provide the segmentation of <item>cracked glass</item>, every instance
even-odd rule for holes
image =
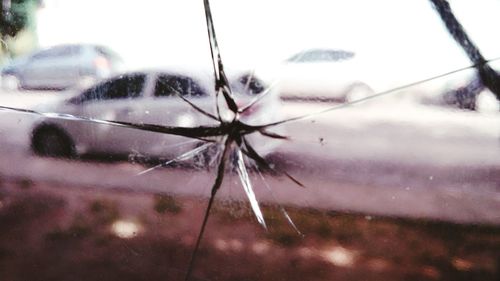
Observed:
[[[493,0],[473,2],[441,0],[315,1],[211,0],[161,1],[2,0],[1,10],[0,175],[0,280],[474,280],[497,280],[500,275],[500,139],[500,79],[498,75],[500,41],[494,37],[500,4]]]

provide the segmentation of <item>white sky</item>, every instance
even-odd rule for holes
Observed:
[[[251,68],[278,62],[303,49],[320,47],[341,48],[354,51],[388,80],[393,79],[398,83],[409,82],[465,66],[470,63],[460,49],[450,38],[428,0],[249,0],[212,0],[212,8],[223,59],[226,64]],[[44,46],[70,42],[89,42],[105,44],[122,54],[129,64],[135,67],[147,67],[177,64],[193,64],[210,66],[208,45],[202,0],[46,0],[46,5],[38,14],[38,28],[40,44]],[[497,35],[497,29],[500,24],[500,0],[456,0],[450,2],[454,11],[487,58],[500,57],[500,40]]]

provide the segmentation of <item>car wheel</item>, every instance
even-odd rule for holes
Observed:
[[[20,81],[18,77],[14,75],[5,75],[3,76],[2,77],[2,82],[1,80],[2,89],[12,91],[17,90],[21,88]]]
[[[60,129],[52,127],[43,127],[35,131],[32,138],[32,148],[35,154],[42,156],[55,157],[59,157],[70,158],[75,156],[75,149],[74,144],[70,137],[66,133]]]
[[[361,83],[357,84],[354,84],[349,90],[346,95],[346,102],[355,102],[360,101],[374,94],[374,92],[372,88],[365,84]]]

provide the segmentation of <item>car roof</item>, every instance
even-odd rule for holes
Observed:
[[[291,63],[312,62],[333,62],[346,60],[351,59],[355,56],[354,52],[341,49],[334,49],[318,48],[313,49],[309,49],[301,51],[293,55],[285,61]]]
[[[93,84],[87,87],[83,88],[73,88],[66,91],[68,96],[76,95],[94,87],[98,84],[105,83],[105,82],[114,80],[125,76],[144,75],[151,77],[156,77],[159,75],[172,75],[186,77],[193,79],[197,83],[201,86],[206,89],[211,86],[209,81],[206,81],[206,79],[200,79],[200,77],[192,75],[186,72],[173,70],[148,69],[146,70],[137,70],[129,71],[117,74],[100,81],[96,84]]]

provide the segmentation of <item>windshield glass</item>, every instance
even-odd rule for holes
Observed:
[[[288,1],[240,0],[142,1],[10,0],[1,3],[0,162],[0,280],[462,280],[498,280],[500,273],[500,114],[499,41],[495,37],[500,3],[496,0],[471,1],[447,0],[409,1],[385,0]],[[16,63],[24,55],[40,58]]]

